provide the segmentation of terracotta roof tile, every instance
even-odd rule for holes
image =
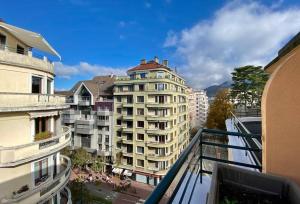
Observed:
[[[164,68],[169,70],[171,69],[166,66],[156,62],[152,60],[153,61],[150,61],[144,64],[141,64],[128,70],[128,71],[132,71],[147,70],[155,69],[160,68]]]

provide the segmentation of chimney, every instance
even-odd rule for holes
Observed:
[[[167,67],[168,67],[168,60],[163,60],[163,63],[161,63]]]
[[[159,63],[159,60],[157,56],[155,56],[154,59],[155,62],[158,63]]]
[[[146,60],[144,59],[143,58],[140,62],[141,66],[143,64],[146,64]]]

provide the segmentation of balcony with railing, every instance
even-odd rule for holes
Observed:
[[[216,130],[204,129],[199,131],[193,138],[188,147],[182,152],[177,160],[170,169],[166,175],[156,188],[147,199],[145,203],[147,204],[158,203],[206,203],[207,195],[208,194],[211,181],[211,176],[214,162],[218,162],[240,166],[244,168],[256,170],[260,171],[262,167],[259,165],[239,162],[228,160],[227,153],[227,149],[234,149],[242,151],[260,152],[262,150],[260,149],[242,146],[236,146],[230,145],[225,142],[228,135],[235,137],[247,137],[256,138],[260,137],[259,135],[239,133],[240,132],[229,132]],[[155,155],[147,155],[152,157]]]
[[[0,92],[0,112],[18,111],[35,110],[59,109],[61,109],[68,108],[69,106],[65,104],[65,97],[59,95],[51,94],[44,94],[22,93],[16,93],[4,92]]]
[[[19,188],[16,186],[17,189],[9,195],[1,199],[1,203],[42,203],[51,198],[55,194],[63,189],[68,182],[71,172],[71,162],[69,158],[63,155],[60,155],[60,165],[56,167],[50,165],[48,168],[53,170],[48,172],[50,174],[42,178],[45,178],[39,181],[38,185],[33,185],[24,183],[27,179],[24,177],[33,177],[34,174],[25,175],[21,177],[16,178],[12,181],[8,181],[7,186],[10,186],[11,183],[18,184],[23,183],[24,185]],[[53,171],[54,167],[58,169],[58,172],[54,173]],[[67,194],[70,201],[71,193]],[[32,178],[28,180],[32,180]]]
[[[31,68],[46,72],[53,74],[54,74],[54,64],[44,56],[37,54],[39,53],[32,52],[32,50],[21,50],[16,48],[10,47],[6,45],[0,44],[0,63],[10,65],[23,67],[27,68]]]
[[[78,96],[78,105],[83,106],[90,106],[91,104],[91,97],[89,96]]]
[[[13,146],[0,146],[0,167],[11,167],[40,158],[44,157],[60,150],[70,144],[71,139],[71,135],[70,128],[64,126],[59,134],[46,139],[44,139],[26,144]]]

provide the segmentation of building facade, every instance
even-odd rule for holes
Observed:
[[[71,163],[69,158],[60,154],[60,150],[70,144],[70,128],[61,126],[61,121],[60,112],[68,107],[65,103],[64,98],[54,94],[54,66],[46,57],[38,58],[36,54],[36,50],[42,51],[59,57],[56,51],[38,34],[1,22],[0,23],[0,139],[0,203],[20,203],[24,204],[41,203],[71,203],[70,190],[65,186],[68,182],[70,174]]]
[[[205,91],[203,90],[196,91],[191,88],[189,90],[189,107],[190,121],[190,125],[191,129],[196,128],[204,127],[207,118],[209,105],[208,100],[208,98]]]
[[[204,126],[206,122],[208,111],[209,106],[208,99],[208,98],[205,91],[203,90],[199,90],[201,91],[195,91],[195,121],[194,125],[197,126],[204,127]]]
[[[114,167],[126,170],[133,174],[133,178],[141,182],[156,185],[166,173],[170,167],[177,159],[182,150],[187,146],[189,137],[188,100],[187,88],[184,79],[168,67],[168,61],[164,60],[162,64],[159,63],[158,58],[150,61],[142,60],[140,65],[128,70],[126,77],[117,77],[114,89],[114,155],[116,155],[114,162]]]
[[[112,147],[113,123],[113,86],[115,78],[114,76],[95,76],[92,80],[80,81],[74,85],[74,87],[69,91],[60,93],[67,96],[67,102],[70,106],[70,109],[64,111],[62,123],[71,128],[72,136],[72,148],[83,148],[92,154],[100,156],[104,158],[108,166],[111,165]]]

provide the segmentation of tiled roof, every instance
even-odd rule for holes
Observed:
[[[99,95],[103,95],[101,96],[108,95],[112,95],[113,93],[113,85],[115,80],[115,76],[97,76],[92,79],[93,80],[88,80],[80,81],[75,84],[70,91],[70,92],[75,93],[78,88],[82,83],[87,87],[89,91],[91,91],[94,96],[96,97]]]
[[[144,64],[141,64],[135,67],[128,70],[128,71],[132,71],[147,70],[155,69],[160,68],[164,68],[169,70],[171,69],[166,66],[162,64],[158,63],[153,60],[150,61]]]

